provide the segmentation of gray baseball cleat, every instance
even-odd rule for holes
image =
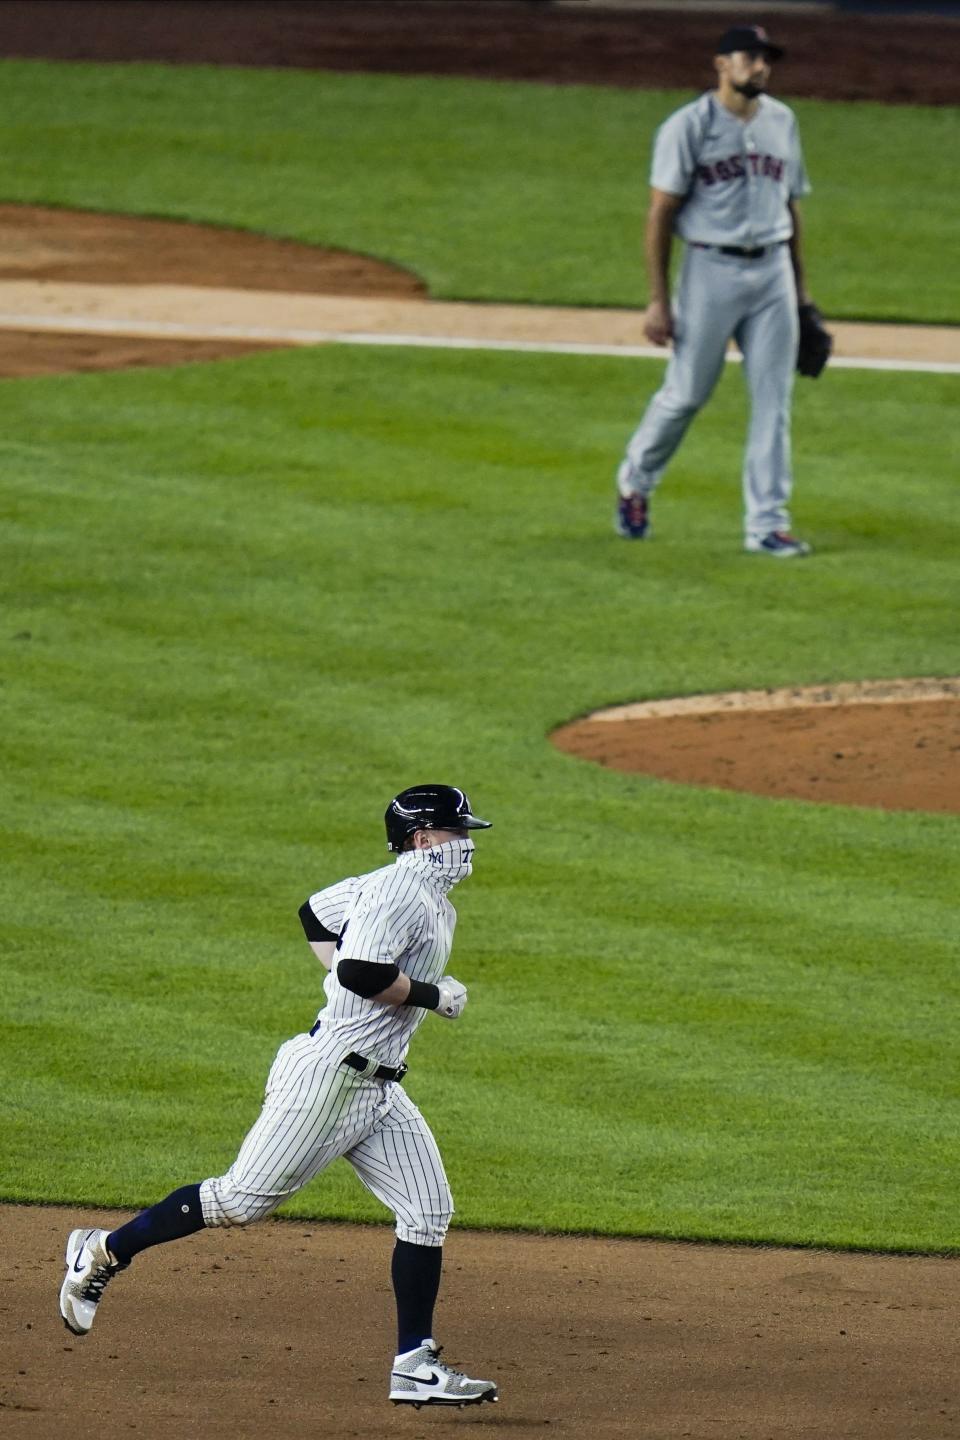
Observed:
[[[778,558],[791,558],[804,556],[811,553],[811,545],[784,531],[774,531],[762,536],[748,535],[745,540],[744,550],[754,553],[765,553]]]
[[[105,1285],[124,1267],[113,1260],[105,1246],[110,1231],[100,1229],[78,1229],[71,1232],[67,1242],[65,1259],[66,1273],[60,1292],[60,1311],[65,1324],[74,1335],[83,1336],[91,1329]]]
[[[397,1356],[392,1369],[389,1399],[395,1404],[412,1404],[418,1409],[423,1405],[461,1406],[499,1401],[497,1385],[493,1381],[472,1379],[446,1365],[439,1358],[441,1348],[429,1337],[424,1340],[420,1348]]]

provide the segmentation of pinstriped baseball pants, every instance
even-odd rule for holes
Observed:
[[[339,1157],[347,1158],[364,1185],[395,1214],[397,1238],[419,1245],[442,1246],[453,1210],[451,1194],[436,1142],[424,1118],[399,1084],[364,1079],[354,1070],[321,1057],[311,1037],[303,1033],[281,1045],[268,1076],[263,1110],[244,1140],[236,1160],[224,1176],[205,1180],[199,1189],[204,1221],[208,1227],[242,1225],[263,1219]]]

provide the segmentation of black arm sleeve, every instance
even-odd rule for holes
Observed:
[[[344,958],[339,961],[336,968],[337,978],[342,986],[363,998],[369,999],[387,989],[396,979],[400,973],[397,965],[386,965],[381,963]]]
[[[410,991],[407,998],[403,1003],[405,1006],[436,1010],[439,1006],[440,1001],[438,985],[411,979],[410,984]]]
[[[344,958],[336,966],[337,979],[347,989],[365,999],[370,999],[386,990],[401,973],[396,965],[386,965],[381,963]],[[416,980],[410,980],[410,994],[402,1004],[427,1009],[437,1009],[439,1005],[439,991],[437,986]]]
[[[328,930],[317,918],[311,908],[308,899],[299,909],[298,914],[307,940],[319,942],[326,941],[335,941],[338,937],[336,933]]]

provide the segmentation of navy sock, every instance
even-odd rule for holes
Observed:
[[[442,1265],[442,1247],[418,1245],[397,1239],[392,1259],[392,1278],[397,1308],[398,1330],[397,1354],[402,1354],[420,1347],[422,1340],[433,1337],[433,1311],[439,1289]]]
[[[200,1186],[195,1184],[180,1188],[152,1207],[143,1211],[132,1220],[109,1235],[106,1243],[109,1251],[122,1266],[128,1264],[136,1254],[147,1248],[197,1232],[204,1226],[199,1194]]]

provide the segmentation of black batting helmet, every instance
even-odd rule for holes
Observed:
[[[446,830],[490,828],[491,823],[472,814],[469,799],[463,791],[455,787],[439,784],[424,784],[405,789],[390,802],[385,813],[385,821],[388,850],[400,852],[408,838],[418,830]]]

